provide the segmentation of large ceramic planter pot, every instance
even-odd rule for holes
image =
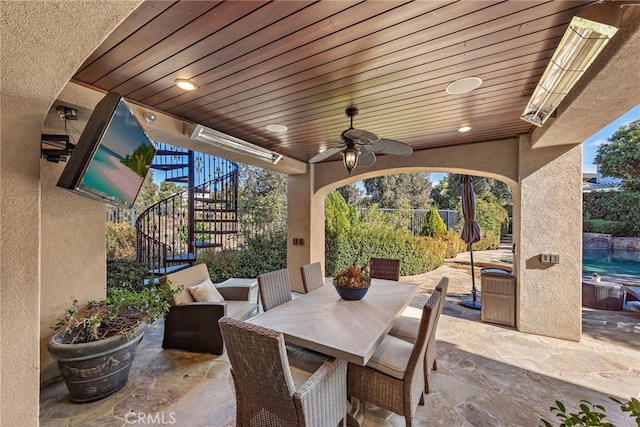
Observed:
[[[68,344],[70,336],[62,337],[62,331],[56,334],[48,341],[48,349],[53,358],[57,361],[72,401],[80,403],[95,401],[110,395],[124,386],[127,382],[130,369],[134,359],[136,349],[143,336],[146,325],[143,323],[136,328],[133,333],[128,336],[120,335],[89,343]]]
[[[347,300],[360,300],[364,297],[368,290],[370,286],[362,287],[350,287],[338,285],[334,284],[337,292],[342,299]]]

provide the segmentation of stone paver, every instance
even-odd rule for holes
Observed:
[[[440,278],[445,275],[450,278],[449,292],[438,328],[438,369],[430,375],[431,393],[425,398],[425,406],[419,406],[415,418],[418,426],[539,426],[541,418],[556,422],[549,409],[558,399],[575,409],[582,398],[607,407],[608,419],[617,426],[636,425],[608,397],[613,396],[623,399],[640,398],[640,312],[628,310],[614,312],[583,308],[583,335],[580,343],[520,333],[506,327],[480,322],[480,312],[462,307],[458,302],[471,296],[470,267],[462,256],[454,263],[448,263],[436,270],[421,275],[401,278],[420,285],[419,296],[413,301],[416,306],[424,303]],[[41,390],[40,425],[45,427],[159,425],[228,427],[235,425],[235,401],[227,357],[161,349],[162,329],[149,329],[139,348],[128,384],[115,394],[98,402],[76,405],[69,401],[64,383],[56,383]],[[404,418],[366,403],[364,426],[404,426]],[[510,265],[501,261],[509,256],[509,251],[481,251],[475,254],[477,282],[479,288],[479,268],[484,265]]]

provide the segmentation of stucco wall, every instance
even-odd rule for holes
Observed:
[[[40,136],[45,115],[58,94],[87,56],[141,1],[114,2],[105,0],[88,3],[57,1],[0,1],[2,84],[0,90],[0,289],[0,379],[1,387],[0,426],[38,426],[40,364],[41,246],[48,247],[41,235],[41,218]],[[65,228],[79,234],[84,232],[82,223],[68,222]]]
[[[546,336],[579,341],[581,334],[581,300],[582,214],[581,171],[582,145],[563,146],[535,149],[530,149],[530,137],[522,136],[520,143],[520,187],[517,201],[514,194],[514,222],[519,222],[514,229],[514,240],[516,244],[516,253],[514,259],[519,267],[517,274],[519,290],[518,307],[518,330]],[[542,264],[538,256],[545,251],[560,253],[560,264]]]
[[[41,382],[45,383],[60,375],[57,365],[50,356],[46,347],[48,339],[54,332],[51,328],[70,306],[75,298],[80,302],[104,298],[106,285],[105,203],[94,201],[60,188],[55,185],[66,163],[56,164],[41,159],[41,286],[40,352]]]

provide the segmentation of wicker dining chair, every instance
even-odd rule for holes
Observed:
[[[370,272],[370,277],[373,278],[383,279],[397,281],[399,280],[400,268],[400,260],[396,259],[378,258],[370,258],[369,262]]]
[[[444,306],[447,292],[449,279],[447,277],[443,277],[436,286],[435,290],[440,292],[439,302],[437,308],[437,314],[433,330],[428,339],[426,352],[424,369],[425,375],[425,392],[430,393],[428,378],[429,374],[432,369],[437,371],[437,346],[436,333],[438,322]],[[419,331],[420,319],[403,315],[397,318],[388,334],[409,342],[414,343]],[[430,298],[434,298],[435,292]]]
[[[262,304],[264,312],[292,300],[291,290],[289,284],[288,271],[287,268],[262,274],[257,277],[260,297]]]
[[[346,387],[347,364],[345,360],[323,357],[306,353],[303,367],[298,367],[289,362],[282,333],[224,316],[219,322],[230,362],[236,397],[236,425],[242,427],[275,426],[312,426],[321,427],[345,425],[348,406]]]
[[[387,334],[375,351],[366,366],[348,363],[347,393],[350,398],[356,398],[389,410],[405,417],[406,426],[411,427],[414,415],[418,404],[424,405],[424,360],[428,338],[434,329],[440,296],[440,292],[434,290],[434,297],[429,300],[423,308],[418,337],[414,344]]]
[[[303,286],[305,293],[307,293],[320,288],[325,285],[320,261],[315,263],[307,264],[300,267],[303,282]]]

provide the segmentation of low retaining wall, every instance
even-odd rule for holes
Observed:
[[[592,233],[583,233],[583,249],[608,249],[612,248],[612,235],[608,234]]]
[[[640,251],[640,238],[636,237],[614,237],[610,234],[590,233],[583,233],[583,249],[611,249],[633,251]]]
[[[640,251],[640,238],[634,237],[613,237],[612,241],[612,245],[613,249],[616,249],[632,251]]]

